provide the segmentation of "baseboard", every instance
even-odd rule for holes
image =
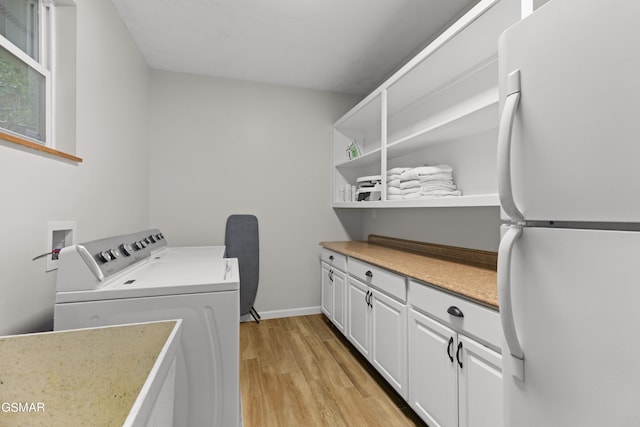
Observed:
[[[261,320],[280,318],[300,316],[307,315],[318,314],[322,313],[321,306],[316,306],[314,307],[308,307],[292,309],[282,310],[264,311],[258,311],[261,317]],[[249,314],[248,314],[241,316],[240,322],[254,321],[253,317]]]

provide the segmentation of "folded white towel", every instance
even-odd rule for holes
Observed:
[[[400,195],[402,194],[402,190],[398,187],[392,186],[388,186],[387,189],[387,194],[392,195]]]
[[[456,190],[456,186],[452,182],[442,181],[438,181],[436,182],[431,182],[427,184],[423,184],[419,187],[424,191],[435,190],[439,189],[448,190]]]
[[[415,180],[401,181],[400,184],[400,188],[403,189],[415,187],[420,187],[421,184],[419,180]]]
[[[401,180],[408,180],[419,179],[423,176],[430,175],[438,173],[452,173],[452,167],[445,164],[430,166],[423,166],[414,168],[406,171],[401,174]]]
[[[387,176],[387,181],[396,180],[400,180],[400,178],[401,174],[392,174]]]
[[[388,195],[387,198],[387,200],[402,200],[403,198],[403,196],[401,195]]]
[[[392,179],[394,180],[389,180],[387,181],[387,185],[391,187],[396,187],[400,188],[401,181],[400,180],[400,179]]]
[[[401,190],[401,194],[404,195],[415,193],[419,193],[421,192],[421,188],[419,187],[414,187],[410,188],[404,189]]]
[[[422,182],[434,181],[439,180],[443,180],[452,181],[453,177],[451,172],[441,172],[443,173],[439,173],[433,174],[420,176],[419,180]]]
[[[403,194],[403,199],[420,199],[422,196],[420,192],[414,192],[416,193],[411,193],[404,195]]]
[[[461,196],[461,191],[457,190],[453,191],[449,190],[432,190],[428,191],[422,191],[420,192],[421,196],[435,196],[439,197],[450,196]]]
[[[387,176],[392,175],[398,174],[398,175],[410,169],[411,168],[403,167],[395,167],[397,168],[392,168],[387,171]]]

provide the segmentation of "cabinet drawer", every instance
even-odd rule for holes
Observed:
[[[410,279],[409,286],[409,304],[419,311],[436,318],[463,333],[479,340],[498,350],[502,348],[502,329],[498,312],[445,292],[439,290],[427,284],[416,281]],[[461,312],[462,318],[448,312],[451,307],[457,308]]]
[[[347,262],[346,260],[346,256],[322,247],[320,257],[321,255],[321,260],[333,267],[341,270],[345,272],[348,270],[346,266]]]
[[[361,261],[353,258],[349,258],[348,265],[348,273],[366,283],[377,288],[386,293],[397,298],[403,302],[406,302],[407,294],[405,277],[396,274],[386,270]]]

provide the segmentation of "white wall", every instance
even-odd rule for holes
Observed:
[[[498,207],[467,207],[463,208],[433,208],[385,209],[363,209],[362,216],[362,239],[366,240],[369,234],[376,234],[410,240],[441,244],[490,251],[497,251],[499,243],[500,212]]]
[[[76,154],[85,160],[78,165],[18,147],[9,143],[0,142],[0,223],[2,227],[0,250],[0,334],[22,333],[51,328],[52,322],[56,272],[45,273],[45,260],[31,261],[34,256],[46,251],[47,221],[77,220],[77,239],[83,241],[143,229],[148,224],[148,151],[147,120],[148,68],[116,13],[110,1],[77,0],[77,107]]]
[[[151,71],[150,98],[150,138],[151,142],[150,171],[150,225],[161,229],[171,245],[194,245],[223,244],[226,217],[231,214],[255,214],[259,221],[261,255],[260,280],[256,303],[257,310],[265,312],[320,306],[319,241],[324,240],[345,240],[350,236],[329,206],[332,123],[358,101],[358,97],[316,91],[158,71]]]

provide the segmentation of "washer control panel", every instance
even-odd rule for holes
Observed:
[[[150,256],[152,252],[156,251],[167,245],[166,237],[157,229],[152,229],[135,233],[82,243],[77,246],[82,246],[91,257],[95,265],[89,267],[95,270],[96,268],[100,270],[104,278],[124,269],[137,262]]]

